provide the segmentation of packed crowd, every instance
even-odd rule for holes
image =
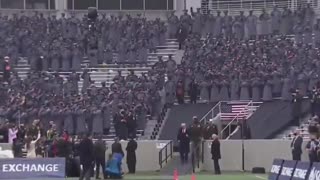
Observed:
[[[55,124],[59,135],[65,130],[70,134],[82,134],[86,133],[99,134],[108,134],[111,124],[112,119],[118,136],[125,140],[129,134],[135,134],[135,128],[143,129],[148,114],[155,118],[161,110],[163,104],[160,97],[160,90],[164,82],[164,77],[159,70],[164,71],[156,68],[147,74],[138,77],[132,72],[126,77],[122,77],[121,72],[114,78],[114,82],[110,88],[106,87],[104,81],[101,87],[96,87],[90,79],[89,71],[85,70],[82,75],[83,81],[83,88],[81,96],[78,93],[78,82],[80,78],[76,73],[71,74],[66,81],[57,74],[53,75],[45,73],[31,73],[25,80],[21,80],[15,75],[10,78],[9,84],[2,84],[0,115],[2,119],[11,122],[28,125],[32,123],[34,119],[39,119],[43,128],[48,129],[52,120]]]
[[[36,13],[32,16],[27,16],[23,14],[15,14],[11,17],[5,16],[0,16],[0,48],[1,46],[0,55],[1,59],[6,56],[10,56],[12,64],[16,64],[20,56],[28,58],[32,70],[70,71],[72,70],[79,71],[81,68],[81,64],[84,56],[89,59],[90,65],[95,66],[102,63],[146,63],[149,51],[154,52],[157,45],[163,43],[166,32],[166,27],[163,21],[159,19],[153,20],[149,20],[139,15],[135,17],[128,15],[124,17],[122,16],[107,18],[105,14],[100,18],[96,19],[89,19],[86,14],[83,19],[79,19],[72,15],[68,17],[63,13],[59,19],[54,15],[47,17],[40,13]],[[117,53],[118,57],[114,60],[113,53]]]
[[[0,118],[26,125],[36,119],[40,119],[40,125],[49,130],[51,120],[60,135],[64,130],[70,134],[81,134],[89,132],[93,134],[107,134],[113,118],[117,136],[123,139],[134,133],[138,122],[143,122],[147,114],[156,117],[161,109],[163,103],[162,98],[166,104],[171,105],[177,100],[183,104],[185,95],[189,94],[191,102],[195,104],[200,93],[200,99],[204,101],[235,100],[239,99],[244,100],[269,101],[276,97],[281,97],[285,100],[290,100],[292,96],[291,91],[297,88],[302,96],[307,95],[316,85],[318,81],[319,51],[315,47],[317,43],[310,43],[307,34],[307,28],[300,32],[303,41],[289,39],[284,36],[272,36],[279,33],[284,35],[296,32],[299,25],[307,27],[309,22],[314,22],[314,11],[308,6],[293,13],[289,9],[285,9],[281,12],[275,7],[270,16],[265,10],[258,19],[261,21],[271,21],[272,31],[264,33],[259,40],[254,40],[257,36],[257,18],[251,13],[246,17],[242,11],[239,16],[232,18],[226,11],[224,16],[210,14],[204,15],[199,11],[195,12],[191,9],[191,16],[186,12],[179,18],[173,14],[168,18],[168,36],[176,36],[180,41],[180,36],[188,38],[180,44],[186,50],[181,64],[177,66],[174,60],[169,55],[169,60],[165,63],[160,56],[158,61],[148,73],[138,77],[132,72],[128,77],[123,77],[120,72],[114,79],[114,83],[108,89],[103,82],[101,88],[95,87],[90,78],[90,74],[86,68],[81,76],[73,72],[65,81],[58,73],[53,75],[43,72],[31,72],[26,80],[21,80],[15,73],[7,79],[8,84],[1,84],[1,97]],[[11,18],[1,16],[1,31],[0,35],[2,46],[1,56],[10,56],[9,64],[15,64],[18,56],[25,56],[29,58],[33,70],[48,70],[48,67],[57,72],[61,66],[63,70],[73,69],[73,60],[77,61],[79,70],[82,57],[86,55],[90,57],[93,51],[98,56],[108,48],[113,52],[119,52],[118,61],[126,61],[131,53],[128,41],[136,45],[143,40],[147,45],[146,49],[153,51],[156,46],[164,41],[166,33],[166,27],[163,22],[158,19],[150,22],[141,17],[121,16],[108,18],[104,15],[95,21],[90,20],[86,17],[79,21],[73,14],[69,19],[63,15],[59,20],[54,16],[46,18],[37,13],[31,17],[15,15]],[[82,96],[78,91],[78,83],[81,77],[83,81]],[[75,45],[78,55],[73,57],[71,45]],[[318,41],[317,31],[318,23],[313,28],[315,35],[315,42]],[[90,63],[96,64],[98,60],[107,59],[101,56],[101,58],[91,59]],[[33,60],[41,57],[41,68]],[[245,40],[245,33],[253,40]],[[208,34],[205,38],[201,38],[203,34]],[[240,27],[241,37],[237,32]],[[162,86],[165,93],[161,95]],[[165,83],[165,74],[168,78]],[[132,48],[138,50],[144,48]],[[185,31],[187,36],[181,32]]]
[[[292,95],[297,89],[301,96],[309,95],[317,84],[319,77],[319,54],[318,46],[320,31],[320,20],[312,27],[314,20],[314,12],[310,6],[303,8],[299,8],[293,13],[288,9],[284,9],[282,12],[275,7],[270,16],[265,10],[260,16],[261,26],[262,31],[272,29],[271,31],[257,33],[257,18],[250,12],[250,16],[245,16],[242,11],[239,16],[234,18],[230,16],[225,11],[225,16],[221,17],[219,11],[217,17],[211,14],[203,15],[199,11],[196,13],[192,12],[193,18],[185,12],[180,19],[182,19],[180,28],[191,30],[183,44],[185,52],[181,63],[175,72],[175,81],[178,82],[176,91],[178,102],[184,103],[183,98],[187,92],[190,95],[191,101],[197,97],[196,92],[200,92],[200,100],[213,102],[231,100],[246,100],[251,99],[255,101],[268,101],[280,97],[284,100],[292,100]],[[213,27],[209,33],[206,29],[197,27],[208,27],[211,21]],[[241,22],[241,37],[235,26]],[[289,38],[285,35],[294,33],[296,38]],[[272,28],[267,27],[270,20]],[[252,25],[251,18],[256,19]],[[245,34],[248,34],[250,38],[245,38]],[[169,20],[169,33],[171,28]],[[311,37],[314,32],[314,38]],[[208,35],[203,36],[204,33]]]

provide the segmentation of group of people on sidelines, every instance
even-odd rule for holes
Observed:
[[[204,125],[201,124],[195,115],[193,118],[193,123],[189,127],[184,123],[182,123],[178,131],[177,138],[179,144],[178,149],[179,147],[180,157],[182,165],[188,164],[189,158],[189,153],[191,149],[191,154],[193,169],[194,171],[201,158],[201,142],[204,140],[213,140],[211,146],[211,152],[212,158],[214,165],[215,174],[219,175],[221,172],[219,163],[219,159],[221,159],[220,145],[217,126],[210,120],[208,124]]]
[[[79,149],[80,163],[82,168],[79,180],[89,180],[91,176],[92,172],[92,168],[96,165],[96,179],[100,179],[100,166],[102,169],[103,179],[122,179],[124,173],[122,169],[122,160],[125,155],[120,142],[118,138],[115,138],[115,140],[111,147],[111,151],[112,153],[108,155],[108,161],[105,160],[106,149],[106,145],[102,139],[98,139],[94,144],[90,136],[86,135],[82,139],[79,144]],[[129,173],[136,173],[136,156],[135,152],[138,147],[137,142],[132,138],[129,139],[126,149],[126,159],[128,167]],[[97,144],[99,145],[97,149]]]

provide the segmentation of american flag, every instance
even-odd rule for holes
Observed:
[[[230,107],[226,108],[222,113],[221,111],[221,120],[231,121],[232,120],[238,115],[238,118],[242,118],[245,119],[249,114],[249,109],[247,107],[248,103],[246,102],[231,102],[227,104]]]

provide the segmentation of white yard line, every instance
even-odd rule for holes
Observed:
[[[266,177],[258,176],[260,175],[255,175],[256,178],[264,180],[268,180],[267,179]]]

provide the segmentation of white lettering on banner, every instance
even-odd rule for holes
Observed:
[[[273,165],[271,169],[271,173],[276,173],[277,175],[280,171],[280,166],[278,165]]]
[[[1,168],[2,169],[1,172],[58,172],[58,168],[59,164],[3,164]]]
[[[309,178],[308,180],[320,180],[320,170],[317,170],[314,166],[310,173]]]
[[[307,172],[307,170],[303,169],[295,169],[293,176],[293,177],[303,179],[305,179]]]
[[[282,170],[281,175],[286,176],[287,176],[291,177],[293,170],[293,168],[285,167],[283,167]]]

